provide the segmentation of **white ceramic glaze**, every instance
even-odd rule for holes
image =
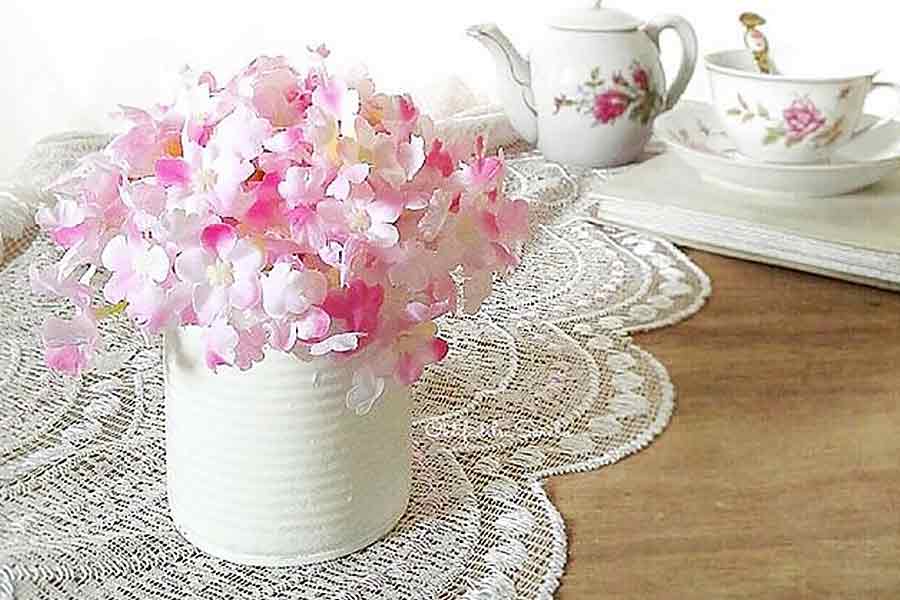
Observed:
[[[522,58],[503,33],[493,24],[474,26],[467,31],[486,46],[496,60],[501,99],[513,125],[523,138],[535,144],[549,160],[582,166],[605,167],[630,163],[640,155],[651,134],[653,121],[658,114],[673,107],[684,91],[693,73],[697,56],[697,42],[692,28],[684,19],[671,15],[662,16],[645,23],[620,11],[601,8],[599,1],[594,8],[571,12],[553,19],[542,37],[542,44],[532,50],[529,62]],[[673,28],[681,38],[683,49],[682,62],[676,79],[668,90],[660,60],[659,33],[666,28]]]
[[[876,71],[820,71],[813,65],[786,57],[779,57],[780,75],[770,75],[759,73],[750,50],[732,50],[708,54],[705,58],[714,106],[725,129],[739,151],[749,158],[768,162],[789,163],[814,163],[826,160],[852,139],[892,120],[887,119],[876,125],[859,127],[866,99],[874,89],[889,88],[900,97],[900,85],[874,82]]]
[[[349,368],[324,359],[306,364],[293,356],[270,350],[265,359],[246,372],[221,367],[216,375],[206,368],[203,358],[201,332],[191,327],[166,336],[165,353],[166,385],[166,448],[168,495],[173,520],[184,537],[205,552],[236,563],[269,566],[307,564],[346,555],[372,543],[392,529],[405,510],[409,494],[409,403],[407,389],[389,384],[380,402],[366,415],[357,415],[346,407],[346,397],[353,376]]]
[[[797,198],[836,196],[852,192],[874,184],[900,168],[900,122],[893,121],[854,140],[838,150],[827,164],[782,164],[761,162],[746,158],[739,153],[727,134],[717,111],[709,104],[686,102],[658,119],[656,125],[657,136],[704,180],[722,186],[766,194],[781,194]],[[862,121],[864,126],[877,122],[875,117],[865,116]]]

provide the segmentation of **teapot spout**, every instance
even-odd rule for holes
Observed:
[[[481,42],[491,54],[495,63],[501,101],[512,125],[523,139],[532,144],[537,141],[537,114],[531,87],[531,71],[529,63],[519,53],[508,39],[495,24],[474,25],[467,29],[467,34]]]

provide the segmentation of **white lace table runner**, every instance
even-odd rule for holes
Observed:
[[[64,310],[59,303],[30,295],[27,271],[32,262],[50,261],[56,251],[43,236],[7,246],[5,266],[0,274],[0,600],[42,598],[188,599],[275,598],[547,598],[555,591],[567,557],[564,524],[541,485],[547,476],[603,467],[641,449],[666,427],[674,407],[674,389],[662,364],[633,343],[628,333],[672,324],[698,311],[710,291],[708,278],[669,242],[595,222],[593,201],[580,193],[604,172],[570,173],[527,152],[510,161],[510,191],[531,201],[534,240],[527,245],[522,265],[498,287],[479,315],[469,318],[446,318],[439,324],[452,349],[445,362],[430,369],[414,390],[413,487],[409,512],[387,538],[352,556],[313,566],[270,569],[236,566],[205,555],[180,538],[171,524],[166,503],[163,392],[159,343],[140,340],[123,319],[108,325],[113,342],[99,368],[77,383],[61,379],[44,368],[37,331],[45,315]],[[32,183],[42,184],[105,138],[71,136],[50,141],[27,162]]]

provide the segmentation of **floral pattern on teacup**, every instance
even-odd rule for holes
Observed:
[[[737,152],[727,135],[725,131],[714,129],[698,118],[694,129],[689,129],[685,127],[677,128],[670,128],[665,131],[665,136],[683,146],[693,150],[726,158],[732,158],[736,156]]]
[[[630,69],[630,79],[624,76],[621,71],[616,71],[608,81],[601,77],[601,68],[595,67],[590,74],[590,78],[579,86],[575,96],[571,98],[562,93],[554,99],[556,115],[565,107],[573,107],[577,112],[591,115],[594,121],[592,125],[610,125],[627,113],[628,119],[646,126],[663,108],[663,99],[652,83],[648,69],[635,60]]]
[[[842,116],[831,119],[823,113],[813,100],[806,96],[797,96],[789,105],[773,116],[765,106],[759,103],[755,109],[739,93],[737,97],[739,106],[729,109],[726,115],[739,119],[745,124],[755,120],[765,121],[765,136],[762,143],[768,145],[783,143],[787,148],[806,142],[820,148],[829,146],[839,139],[845,130],[844,125],[846,119]]]

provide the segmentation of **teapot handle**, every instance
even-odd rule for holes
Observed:
[[[668,28],[674,29],[681,39],[682,49],[682,58],[677,76],[667,91],[664,110],[670,110],[677,102],[686,89],[695,69],[698,53],[698,45],[695,33],[689,22],[680,16],[672,15],[661,15],[651,20],[644,26],[643,30],[659,50],[659,37],[661,32]]]

